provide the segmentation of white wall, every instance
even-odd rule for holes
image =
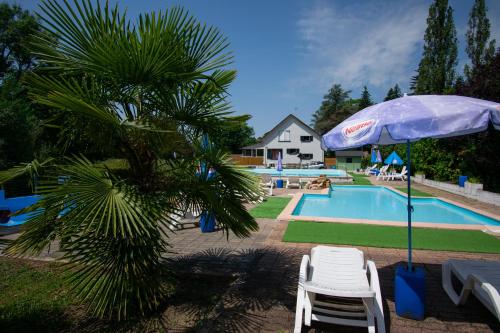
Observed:
[[[320,140],[304,127],[290,119],[290,120],[281,126],[280,127],[273,138],[264,143],[264,147],[267,149],[283,149],[283,154],[282,158],[283,164],[294,163],[300,163],[300,159],[295,155],[289,155],[286,150],[292,148],[298,148],[302,154],[313,154],[313,158],[310,160],[303,160],[303,163],[314,161],[319,161],[323,162],[324,158],[324,152],[321,148]],[[290,130],[290,142],[279,142],[279,134],[284,130]],[[313,136],[313,142],[301,142],[300,137],[303,136],[312,136]],[[264,152],[264,157],[267,164],[272,163],[276,163],[276,160],[267,159],[267,152]]]
[[[495,205],[500,206],[500,194],[486,191],[483,190],[483,185],[466,182],[464,187],[459,187],[458,185],[442,182],[426,179],[424,175],[416,175],[411,179],[418,183],[443,190],[477,200],[483,202]]]

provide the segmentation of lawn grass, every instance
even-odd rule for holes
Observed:
[[[0,326],[3,332],[42,332],[69,329],[70,325],[68,318],[64,313],[69,306],[74,303],[63,286],[63,276],[60,267],[54,264],[39,263],[3,258],[0,262],[0,289],[2,293],[0,300]]]
[[[369,180],[369,176],[363,174],[349,173],[349,175],[353,177],[353,183],[347,183],[344,185],[372,185],[371,181]],[[338,185],[340,184],[335,184]]]
[[[299,221],[291,221],[283,237],[284,242],[336,244],[391,248],[407,248],[407,227],[381,226],[362,224],[332,223],[326,223]],[[479,231],[424,228],[413,228],[413,248],[418,249],[452,251],[471,252],[500,253],[500,240],[494,237]]]
[[[434,195],[421,191],[417,189],[412,188],[411,191],[412,197],[434,197]],[[407,188],[405,187],[396,187],[396,189],[402,192],[407,193]]]
[[[65,274],[60,264],[25,260],[0,257],[0,289],[2,293],[0,300],[0,332],[4,333],[31,332],[35,333],[50,332],[89,332],[134,333],[165,331],[181,331],[194,332],[199,330],[229,287],[234,277],[209,276],[200,274],[178,274],[168,295],[161,295],[167,297],[157,312],[140,317],[134,317],[128,320],[119,322],[108,319],[98,319],[91,316],[84,305],[79,305],[75,297],[64,282]],[[158,330],[151,330],[155,327],[162,328]]]
[[[284,209],[291,199],[291,197],[268,197],[267,200],[259,204],[255,207],[250,210],[250,214],[255,218],[269,218],[276,219],[283,209]]]

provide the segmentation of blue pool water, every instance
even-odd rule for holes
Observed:
[[[347,175],[344,170],[332,169],[284,169],[281,173],[274,169],[254,168],[256,169],[247,169],[253,173],[262,174],[269,174],[273,176],[289,176],[312,177],[317,177],[320,175],[326,175],[329,177],[346,177]]]
[[[294,210],[293,215],[298,216],[308,216],[342,218],[396,221],[407,221],[407,212],[406,208],[407,198],[384,187],[370,186],[332,186],[330,194],[326,195],[316,194],[305,194]],[[412,203],[414,210],[411,221],[420,222],[454,224],[472,224],[500,226],[500,221],[482,215],[435,198],[412,198]]]
[[[34,204],[39,200],[40,196],[35,195],[31,196],[26,196],[11,198],[5,198],[3,189],[0,192],[0,208],[8,208],[11,212],[15,212],[24,208],[30,206]],[[25,213],[27,214],[22,214],[11,217],[7,223],[0,223],[0,227],[3,226],[14,226],[22,224],[29,218],[31,213]]]

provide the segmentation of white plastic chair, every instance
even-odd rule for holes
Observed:
[[[377,168],[377,164],[374,164],[373,166],[366,169],[365,171],[365,175],[370,175],[371,171],[376,169]]]
[[[295,326],[294,333],[301,333],[302,319],[304,314],[304,325],[309,326],[313,320],[342,325],[362,327],[367,327],[369,333],[375,333],[375,321],[379,333],[385,332],[385,326],[382,302],[377,270],[375,264],[371,261],[364,262],[363,253],[356,248],[346,248],[322,246],[315,246],[311,252],[311,257],[304,255],[301,263],[298,287]]]
[[[379,173],[376,178],[378,181],[381,177],[384,181],[384,177],[388,176],[387,175],[387,171],[389,167],[389,165],[385,165],[380,168]]]
[[[286,187],[287,189],[292,188],[301,188],[301,179],[298,177],[289,177],[285,179],[286,183]]]
[[[272,192],[274,187],[274,182],[270,174],[263,174],[262,177],[262,186],[266,188],[269,188],[269,196],[272,196]]]
[[[475,295],[477,299],[483,303],[488,310],[492,312],[500,322],[500,262],[496,261],[468,260],[449,260],[442,264],[442,284],[443,288],[455,305],[461,305],[465,304],[471,292]],[[451,278],[453,273],[463,285],[459,295],[456,293],[453,287]]]
[[[389,179],[392,180],[406,180],[406,175],[407,173],[406,166],[403,166],[402,171],[399,173],[394,173],[389,175]]]

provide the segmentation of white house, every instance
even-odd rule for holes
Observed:
[[[250,146],[242,147],[242,156],[262,156],[264,165],[268,166],[277,164],[278,154],[281,153],[283,164],[290,164],[309,163],[313,161],[324,162],[324,152],[321,147],[321,136],[310,127],[295,116],[290,114],[273,128],[264,135],[259,143]]]

